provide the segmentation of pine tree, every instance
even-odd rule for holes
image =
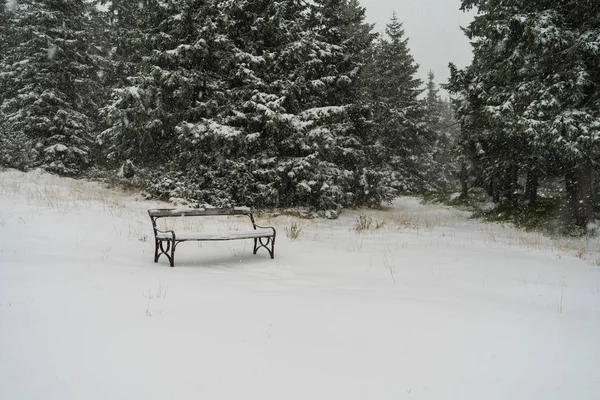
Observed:
[[[156,168],[169,176],[160,177],[153,191],[165,197],[183,197],[216,205],[246,205],[264,207],[309,206],[317,209],[338,211],[343,207],[355,204],[376,204],[390,199],[390,195],[378,182],[382,177],[372,166],[367,129],[368,115],[356,105],[359,87],[358,76],[372,37],[369,26],[364,23],[364,10],[354,2],[342,2],[344,14],[338,28],[345,33],[333,43],[309,23],[309,4],[303,0],[266,1],[260,0],[228,1],[177,0],[156,7],[146,2],[135,28],[142,38],[132,51],[141,55],[143,62],[125,86],[115,89],[112,102],[103,111],[112,127],[102,134],[109,157],[121,162],[128,158],[140,165]]]
[[[178,126],[187,121],[195,121],[214,112],[214,105],[207,101],[213,90],[215,66],[220,44],[216,41],[217,33],[210,2],[199,0],[182,0],[166,3],[147,1],[135,14],[138,19],[137,25],[133,30],[140,36],[137,43],[126,42],[123,46],[137,55],[133,57],[142,59],[134,75],[127,78],[128,85],[114,90],[112,100],[102,111],[112,126],[100,136],[107,149],[108,158],[120,162],[130,159],[137,163],[158,166],[171,162],[178,153]]]
[[[84,1],[58,1],[46,2],[30,0],[18,2],[8,14],[7,33],[9,40],[0,68],[0,87],[4,90],[0,111],[2,118],[0,130],[16,153],[11,159],[2,161],[9,165],[23,168],[38,166],[60,173],[71,174],[77,173],[89,163],[93,131],[94,114],[98,108],[94,94],[101,90],[97,82],[95,51],[92,38],[86,28],[89,24],[90,4]]]
[[[298,111],[299,69],[303,64],[306,44],[303,40],[303,20],[302,11],[305,7],[304,1],[292,0],[277,2],[251,1],[226,2],[221,9],[223,20],[222,40],[229,44],[220,61],[220,75],[226,83],[221,96],[211,97],[218,111],[210,118],[191,121],[181,127],[182,146],[190,148],[189,159],[192,165],[205,169],[196,196],[199,200],[217,204],[240,204],[267,207],[291,205],[296,198],[293,185],[287,185],[283,178],[286,159],[302,156],[300,131],[293,121],[294,113]]]
[[[0,2],[0,58],[0,62],[2,62],[5,53],[5,49],[8,43],[7,29],[8,23],[8,10],[7,3],[3,2]]]
[[[520,1],[464,0],[463,8],[477,7],[480,13],[465,32],[474,42],[474,62],[462,71],[452,70],[451,88],[459,97],[458,108],[464,130],[463,147],[470,158],[487,169],[486,178],[494,184],[499,181],[504,192],[508,198],[518,189],[516,182],[521,169],[529,175],[527,180],[533,188],[528,191],[532,197],[535,192],[537,177],[543,169],[551,174],[564,173],[566,180],[566,193],[578,226],[585,227],[594,217],[591,205],[592,162],[598,155],[599,105],[600,94],[596,80],[600,68],[594,60],[600,55],[600,42],[598,38],[600,5],[591,2],[585,7],[575,7],[572,1],[563,0],[550,3],[543,0],[524,2]]]
[[[425,99],[424,97],[425,113],[424,121],[427,130],[432,136],[427,158],[431,160],[429,167],[425,169],[426,180],[432,189],[439,190],[447,189],[457,168],[453,160],[453,152],[456,135],[456,122],[453,117],[451,105],[440,97],[438,85],[435,81],[435,76],[433,72],[429,71],[427,81],[425,87]]]
[[[113,0],[111,1],[102,1],[104,11],[101,14],[104,25],[100,36],[103,40],[102,49],[106,55],[108,64],[105,72],[107,85],[112,89],[121,86],[125,86],[127,78],[135,75],[138,66],[142,65],[142,58],[147,52],[144,46],[143,28],[147,15],[144,11],[147,5],[151,10],[154,3],[149,1]]]
[[[285,207],[299,205],[310,206],[320,210],[331,210],[334,216],[342,207],[358,203],[378,203],[385,199],[373,184],[375,175],[365,168],[369,161],[364,153],[363,144],[355,131],[361,120],[360,114],[350,109],[353,104],[328,104],[327,99],[342,98],[341,92],[349,87],[347,76],[338,74],[337,69],[324,67],[339,55],[342,60],[345,49],[327,42],[314,30],[307,30],[306,11],[308,6],[305,1],[291,0],[278,2],[247,1],[227,3],[224,12],[227,16],[227,38],[231,45],[229,57],[222,70],[227,72],[228,88],[219,108],[219,113],[210,121],[200,121],[183,127],[183,138],[201,137],[196,144],[195,164],[209,166],[203,175],[203,190],[198,194],[204,201],[215,202],[228,200],[236,204]],[[345,84],[337,85],[338,80]]]
[[[391,200],[392,190],[386,186],[377,165],[377,145],[371,127],[372,123],[370,112],[361,102],[362,83],[360,79],[376,35],[372,33],[372,25],[365,23],[365,9],[356,1],[316,0],[310,10],[309,23],[317,56],[308,62],[311,67],[306,75],[308,86],[303,97],[310,100],[304,103],[309,107],[299,116],[307,130],[307,146],[314,151],[312,159],[319,162],[316,168],[319,179],[309,180],[311,193],[319,192],[319,188],[325,188],[328,198],[335,198],[335,208],[339,209],[344,206],[366,204],[377,204]]]
[[[366,74],[366,96],[372,108],[380,142],[386,150],[386,157],[391,168],[394,186],[400,191],[419,191],[432,188],[427,181],[427,177],[424,171],[429,168],[433,162],[430,149],[433,142],[433,136],[425,127],[425,107],[419,96],[422,92],[422,81],[415,76],[419,68],[410,53],[402,24],[394,13],[386,28],[386,37],[380,39],[375,48],[373,58]]]
[[[320,105],[341,106],[355,103],[359,94],[358,80],[362,69],[366,62],[371,46],[377,35],[372,32],[374,26],[365,22],[365,9],[355,0],[316,0],[311,10],[309,22],[311,29],[316,34],[315,38],[323,55],[318,66],[314,71],[314,79],[319,80],[324,89],[320,94],[320,103],[315,104],[315,108]]]

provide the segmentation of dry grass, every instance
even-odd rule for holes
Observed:
[[[100,184],[86,181],[59,177],[34,171],[27,174],[4,173],[0,175],[0,194],[7,194],[17,199],[21,203],[33,205],[32,209],[42,211],[46,209],[61,217],[84,210],[90,210],[100,213],[107,213],[124,221],[124,225],[115,226],[115,235],[120,236],[126,236],[142,241],[147,241],[150,225],[150,221],[143,218],[149,205],[141,202],[138,207],[132,207],[131,197],[129,193],[107,189]],[[24,221],[35,214],[27,216],[17,215],[0,215],[0,224],[5,223],[10,217]],[[108,259],[111,250],[106,250],[101,256],[102,261]]]
[[[422,215],[414,214],[406,212],[400,212],[392,215],[390,219],[390,225],[398,229],[405,230],[403,229],[411,230],[430,229],[436,224],[433,218],[426,218]]]
[[[346,245],[345,250],[348,252],[357,253],[362,251],[364,246],[364,237],[360,236],[355,239],[352,240],[352,242]]]
[[[569,253],[574,255],[578,258],[584,259],[590,251],[588,241],[584,238],[561,238],[552,240],[554,249],[565,253]],[[595,252],[597,253],[597,249]]]
[[[483,223],[478,228],[482,238],[485,243],[499,243],[513,247],[521,247],[543,251],[547,251],[570,254],[581,259],[588,259],[591,254],[597,254],[600,249],[590,250],[593,239],[584,237],[578,238],[565,237],[553,238],[548,237],[536,232],[527,232],[511,226],[494,223]],[[600,256],[595,261],[600,267]]]
[[[357,232],[357,233],[361,233],[366,231],[377,230],[383,229],[385,227],[386,223],[384,219],[374,219],[370,216],[364,214],[360,214],[356,219],[353,226],[353,230]]]
[[[162,299],[166,299],[168,288],[168,286],[163,289],[161,280],[159,282],[157,291],[150,290],[146,293],[142,293],[143,297],[147,300],[145,314],[148,317],[152,317],[153,313],[158,314],[158,315],[162,313],[162,310],[155,311],[151,311],[151,302]]]
[[[0,193],[9,194],[16,197],[18,201],[34,205],[34,209],[46,208],[52,210],[58,215],[65,215],[82,210],[92,210],[121,218],[123,224],[115,228],[117,234],[145,242],[151,238],[150,222],[146,210],[151,207],[157,207],[160,203],[141,201],[137,203],[131,200],[135,192],[108,189],[97,183],[59,177],[37,172],[23,174],[7,171],[0,175]],[[398,230],[419,232],[440,227],[450,227],[448,235],[453,239],[460,238],[453,233],[462,231],[452,229],[460,224],[469,223],[467,213],[451,209],[441,210],[438,205],[423,205],[412,202],[398,202],[394,207],[383,210],[365,210],[355,214],[349,211],[350,219],[343,217],[336,221],[320,219],[299,221],[296,217],[286,216],[275,217],[270,214],[257,214],[258,225],[280,227],[289,239],[296,240],[300,237],[315,241],[327,241],[342,231],[354,230],[357,234],[379,231],[391,232]],[[495,244],[521,247],[557,253],[558,258],[568,254],[600,267],[600,250],[598,240],[587,238],[550,238],[534,232],[526,232],[504,224],[471,222],[477,225],[479,236],[473,239]],[[226,230],[244,230],[251,226],[247,217],[216,217],[215,221],[210,221],[211,217],[196,218],[160,218],[160,228],[186,232],[202,232],[208,225]],[[0,210],[0,227],[16,221],[29,222],[31,215],[12,215],[10,210]],[[364,241],[362,235],[346,246],[348,251],[362,251],[363,247],[377,246],[376,241]],[[102,254],[103,259],[110,257],[110,250]]]
[[[394,283],[396,283],[395,272],[395,264],[394,260],[395,258],[394,254],[390,248],[386,248],[385,255],[382,260],[385,269],[389,272],[392,279]]]
[[[372,218],[365,215],[360,215],[356,220],[354,224],[354,228],[353,228],[356,232],[360,233],[364,231],[370,230],[372,225],[373,225],[373,222]]]
[[[287,237],[291,240],[297,240],[299,237],[303,229],[302,225],[296,221],[292,221],[289,225],[284,227],[284,231],[285,231]]]
[[[65,215],[75,210],[90,208],[100,209],[116,216],[120,216],[126,209],[123,205],[123,199],[126,194],[118,192],[112,192],[95,183],[50,175],[32,172],[25,175],[27,180],[23,180],[23,176],[13,176],[9,174],[2,174],[0,182],[0,193],[17,195],[23,199],[29,204],[42,204],[61,215]]]

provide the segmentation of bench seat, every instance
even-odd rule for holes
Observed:
[[[227,232],[188,232],[176,233],[176,241],[216,241],[225,240],[248,239],[270,237],[274,235],[271,229],[258,229],[256,230],[237,231]],[[160,232],[156,234],[156,239],[161,240],[171,240],[172,236],[170,233]]]

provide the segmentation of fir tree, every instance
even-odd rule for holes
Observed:
[[[321,94],[321,103],[316,105],[332,105],[339,106],[356,103],[359,88],[358,81],[361,71],[365,64],[372,45],[377,36],[372,32],[373,26],[365,22],[365,9],[355,0],[316,0],[312,8],[309,21],[311,29],[316,33],[316,39],[323,55],[319,64],[319,68],[314,70],[314,78],[320,80],[324,89]]]
[[[228,74],[226,79],[229,84],[218,113],[212,121],[200,121],[183,127],[183,138],[201,137],[195,144],[197,164],[208,165],[202,186],[213,189],[200,191],[200,197],[206,201],[224,201],[220,197],[241,204],[278,207],[300,205],[311,206],[318,209],[339,211],[342,207],[361,202],[379,203],[383,199],[365,167],[368,163],[361,141],[356,134],[352,117],[359,114],[350,110],[350,105],[327,104],[325,93],[340,93],[344,88],[335,85],[339,78],[345,82],[349,77],[336,75],[338,70],[330,69],[324,77],[325,66],[336,52],[343,54],[343,49],[325,41],[316,31],[307,29],[305,16],[308,5],[303,1],[292,0],[279,2],[248,1],[227,3],[224,9],[227,19],[227,38],[232,47],[223,69]]]
[[[144,45],[143,27],[147,16],[143,9],[147,6],[151,9],[154,3],[150,1],[113,0],[108,2],[102,1],[105,10],[102,14],[104,26],[101,36],[104,40],[102,48],[107,56],[109,63],[106,72],[107,84],[111,89],[126,85],[126,78],[135,75],[138,66],[142,65],[142,58],[147,52]]]
[[[516,191],[519,171],[525,171],[534,178],[526,180],[534,187],[527,192],[535,194],[537,175],[544,170],[551,174],[563,173],[566,179],[566,192],[576,222],[583,227],[594,218],[591,203],[592,162],[598,155],[599,107],[600,92],[596,81],[600,68],[594,60],[600,55],[600,42],[598,38],[600,5],[590,2],[587,7],[575,7],[572,1],[488,1],[464,0],[463,8],[477,7],[480,13],[465,32],[474,41],[474,61],[464,71],[452,70],[451,90],[458,95],[458,109],[466,136],[463,140],[465,152],[471,155],[470,159],[486,167],[486,178],[494,183],[499,181],[504,192],[508,198]]]
[[[73,174],[78,172],[90,162],[90,147],[92,141],[94,114],[98,108],[94,94],[101,90],[97,81],[94,42],[86,28],[89,24],[90,4],[83,1],[58,1],[47,2],[26,0],[18,2],[8,14],[7,33],[9,40],[0,70],[0,86],[4,92],[0,109],[2,116],[0,131],[10,140],[11,146],[20,148],[18,159],[4,160],[7,164],[23,168],[38,166],[61,173]]]
[[[380,39],[375,48],[373,58],[365,77],[367,81],[366,90],[367,101],[371,103],[380,142],[386,150],[386,157],[391,168],[394,186],[401,191],[418,191],[431,188],[427,181],[424,171],[431,167],[432,161],[430,148],[434,139],[424,123],[425,115],[425,106],[418,98],[422,91],[422,81],[416,77],[418,67],[408,49],[408,39],[404,37],[404,28],[394,13],[386,28],[386,37]]]
[[[136,28],[141,36],[140,45],[135,47],[143,61],[126,85],[115,90],[112,102],[103,111],[112,126],[101,135],[110,157],[121,162],[128,158],[167,174],[159,179],[154,191],[164,197],[183,197],[216,205],[243,205],[277,207],[304,205],[318,209],[339,211],[342,207],[355,204],[376,204],[390,199],[390,194],[379,183],[381,176],[373,167],[369,147],[375,141],[366,135],[369,116],[356,105],[359,87],[358,76],[371,40],[370,27],[364,23],[364,10],[353,1],[340,3],[344,14],[337,27],[345,35],[335,39],[325,36],[309,23],[310,7],[304,0],[269,2],[260,0],[224,1],[179,0],[156,7],[146,2]]]
[[[177,142],[177,126],[184,122],[197,120],[212,113],[214,105],[205,100],[211,96],[215,80],[211,78],[216,67],[215,54],[220,46],[216,39],[215,25],[211,13],[211,2],[200,0],[188,1],[182,0],[162,4],[148,0],[136,14],[139,19],[135,30],[141,35],[134,51],[143,61],[137,68],[137,73],[126,80],[130,85],[114,89],[111,103],[102,110],[112,127],[100,136],[107,148],[108,158],[120,162],[129,159],[141,164],[158,166],[173,161],[178,153]],[[126,48],[132,45],[127,43]]]
[[[8,23],[8,12],[7,3],[3,2],[0,2],[0,58],[0,62],[2,62],[5,53],[5,49],[8,43],[7,29]]]
[[[309,17],[309,25],[314,36],[314,43],[318,57],[309,62],[312,67],[307,75],[310,86],[307,90],[310,108],[302,113],[301,117],[307,129],[307,146],[314,150],[314,160],[322,160],[318,169],[320,178],[311,190],[325,188],[330,194],[335,193],[337,207],[364,204],[379,204],[392,198],[391,188],[386,186],[377,164],[378,151],[372,128],[371,114],[361,101],[362,84],[360,79],[376,35],[372,31],[372,25],[365,23],[365,9],[356,1],[323,0],[314,2]]]
[[[433,72],[429,71],[427,81],[425,87],[425,117],[424,121],[427,129],[431,135],[431,141],[427,156],[431,161],[428,168],[424,168],[426,180],[432,189],[441,190],[448,188],[453,175],[456,170],[456,166],[453,160],[453,152],[457,129],[450,103],[440,98],[438,85],[435,81],[435,76]]]
[[[290,0],[279,2],[247,1],[226,2],[221,10],[224,21],[222,41],[229,43],[226,53],[221,54],[220,73],[226,83],[221,96],[210,95],[218,110],[212,117],[189,122],[181,128],[183,143],[191,143],[193,165],[206,169],[201,185],[204,189],[195,194],[200,200],[215,203],[242,204],[258,206],[280,206],[292,204],[296,198],[293,185],[287,185],[282,177],[285,167],[280,164],[286,160],[301,156],[301,133],[293,121],[293,113],[298,111],[298,83],[302,76],[298,71],[304,60],[303,22],[302,11],[305,7],[304,1]]]

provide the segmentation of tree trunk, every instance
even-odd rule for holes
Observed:
[[[575,168],[568,168],[565,173],[565,185],[566,201],[568,209],[568,213],[571,217],[573,221],[575,218],[577,207],[577,181],[576,177]]]
[[[493,197],[494,195],[494,188],[495,190],[494,182],[494,178],[495,177],[491,176],[488,181],[486,191],[489,197]]]
[[[592,185],[593,177],[593,166],[589,160],[578,165],[576,172],[577,176],[577,186],[576,191],[577,195],[576,222],[579,227],[587,229],[588,224],[595,222],[595,217],[593,207]]]
[[[568,170],[565,174],[565,184],[568,207],[573,220],[579,228],[587,229],[588,224],[594,222],[595,218],[592,199],[592,190],[593,168],[591,162],[586,161]]]
[[[530,165],[527,172],[525,195],[526,201],[530,204],[535,204],[537,201],[537,193],[539,185],[539,179],[538,172],[536,166]]]
[[[511,205],[515,205],[517,203],[518,181],[519,166],[512,164],[508,168],[507,172],[506,191],[506,197],[508,201]]]
[[[461,187],[461,193],[459,198],[462,200],[466,200],[468,196],[468,184],[467,180],[468,176],[466,164],[464,161],[461,164],[461,168],[459,176]]]
[[[492,200],[496,204],[500,203],[500,191],[499,184],[502,180],[496,175],[498,174],[494,174],[491,179],[490,185],[490,189]]]

